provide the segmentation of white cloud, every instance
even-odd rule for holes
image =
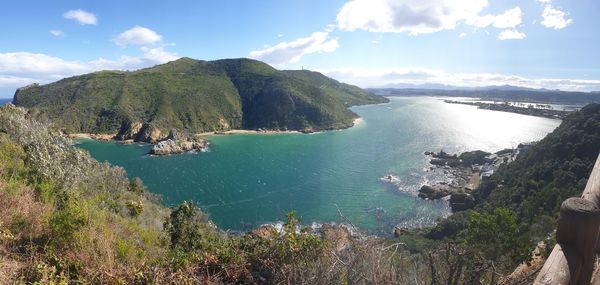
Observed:
[[[114,43],[122,47],[126,47],[128,45],[145,45],[157,43],[162,40],[162,36],[150,29],[140,26],[136,26],[132,28],[123,32],[116,36],[113,40]]]
[[[452,0],[353,0],[346,3],[337,15],[337,25],[340,29],[348,31],[363,30],[374,32],[389,32],[400,33],[404,32],[414,35],[431,33],[447,29],[454,29],[459,21],[463,21],[477,16],[488,5],[487,0],[474,0],[470,1]]]
[[[255,50],[250,52],[249,57],[267,62],[268,63],[281,66],[287,63],[294,63],[299,61],[304,55],[315,53],[327,53],[332,52],[338,48],[339,46],[337,39],[329,39],[329,32],[316,32],[311,35],[303,38],[299,38],[289,42],[281,42],[274,46],[261,50]]]
[[[51,30],[48,32],[54,36],[59,37],[61,37],[65,35],[63,31],[61,30]]]
[[[175,53],[170,53],[172,52],[165,51],[163,47],[158,47],[152,48],[146,47],[142,47],[141,50],[144,54],[143,58],[144,57],[146,60],[152,61],[158,63],[162,63],[171,61],[175,60],[179,58]]]
[[[68,11],[63,14],[63,17],[67,19],[75,20],[80,23],[78,24],[85,25],[96,25],[97,23],[97,16],[92,13],[85,11],[81,9],[76,9],[78,10],[72,10]]]
[[[541,22],[541,24],[548,28],[561,29],[566,27],[571,24],[573,20],[567,18],[568,14],[564,12],[557,8],[555,8],[550,5],[546,5],[543,11],[542,15],[543,19]]]
[[[502,40],[519,39],[524,39],[526,36],[527,35],[522,32],[520,32],[514,29],[506,29],[498,34],[498,39]]]
[[[40,53],[18,52],[0,53],[0,89],[16,88],[33,83],[49,83],[67,77],[102,70],[133,70],[147,67],[163,63],[174,60],[178,58],[176,54],[166,51],[161,47],[152,48],[142,47],[140,56],[122,56],[117,59],[112,60],[101,58],[89,61],[71,61],[56,57]]]
[[[462,38],[467,36],[467,33],[465,32],[463,32],[459,34],[459,37]]]
[[[552,2],[552,0],[537,0],[537,2],[544,3],[544,4],[548,4]]]
[[[504,13],[496,15],[487,14],[482,16],[476,16],[466,19],[466,24],[481,28],[487,27],[491,25],[496,28],[500,28],[502,29],[509,28],[513,28],[517,26],[522,23],[523,11],[517,6],[513,8],[505,11]]]
[[[363,87],[378,87],[409,84],[409,85],[434,84],[440,84],[464,87],[480,87],[496,85],[509,85],[532,88],[538,88],[557,89],[571,91],[591,91],[600,90],[600,80],[559,79],[541,78],[529,78],[513,75],[490,73],[462,73],[446,72],[439,70],[417,68],[371,69],[341,68],[340,69],[322,70],[320,71],[326,75],[347,83],[354,84]]]
[[[494,21],[493,26],[497,28],[513,28],[520,24],[521,24],[523,15],[523,13],[520,8],[521,7],[517,7],[510,9],[506,11],[502,14],[496,15]]]

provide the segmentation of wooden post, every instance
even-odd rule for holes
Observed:
[[[595,263],[597,246],[600,242],[598,239],[600,224],[600,158],[599,154],[581,198],[570,198],[564,201],[561,207],[556,237],[557,243],[534,282],[534,284],[546,285],[550,284],[565,285],[589,285],[591,280]],[[596,285],[600,280],[594,280]]]
[[[536,279],[534,284],[561,284],[578,285],[582,284],[589,285],[593,271],[595,262],[595,249],[600,223],[600,211],[592,201],[581,198],[569,198],[562,203],[556,236],[557,244]]]
[[[582,195],[581,198],[583,198],[594,202],[597,207],[600,208],[600,155],[599,155],[594,166]]]
[[[582,284],[589,285],[593,271],[595,262],[596,245],[600,223],[600,211],[594,202],[581,198],[569,198],[562,203],[560,213],[560,217],[557,230],[556,237],[557,242],[573,248],[575,252],[583,263],[580,269],[576,284]]]
[[[556,244],[549,258],[547,259],[535,280],[533,284],[544,285],[558,285],[556,284],[565,285],[576,285],[570,282],[576,279],[571,277],[580,275],[578,271],[582,262],[577,256],[572,248],[560,244]]]

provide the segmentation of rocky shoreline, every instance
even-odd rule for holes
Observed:
[[[195,151],[207,151],[210,143],[204,137],[216,135],[255,134],[307,134],[319,132],[321,130],[305,129],[297,131],[293,130],[275,130],[265,129],[249,130],[237,129],[199,133],[195,134],[181,133],[173,129],[166,135],[162,130],[148,123],[134,122],[126,122],[121,125],[119,132],[115,134],[100,134],[82,133],[64,134],[69,138],[83,138],[92,139],[100,141],[115,141],[121,144],[129,144],[137,142],[141,142],[153,144],[152,148],[148,154],[153,155],[167,155],[178,154]],[[360,124],[365,121],[360,117],[353,120],[352,127]]]
[[[169,131],[168,135],[165,136],[161,130],[149,124],[136,122],[123,123],[121,128],[117,134],[88,134],[84,133],[66,134],[64,135],[69,138],[87,138],[102,141],[115,141],[121,144],[129,144],[137,142],[141,142],[154,144],[148,154],[151,155],[166,155],[179,154],[194,151],[207,151],[209,142],[197,136],[180,133],[174,130]]]
[[[443,181],[430,185],[421,185],[418,196],[423,199],[434,200],[449,197],[450,206],[453,212],[466,210],[472,208],[475,204],[474,193],[482,182],[488,179],[501,165],[508,164],[515,160],[518,155],[528,150],[535,143],[524,143],[518,145],[517,149],[505,149],[494,153],[490,153],[482,151],[472,151],[459,154],[448,154],[443,151],[437,152],[425,152],[424,154],[430,157],[431,171],[443,171],[443,174],[447,177],[447,181]]]

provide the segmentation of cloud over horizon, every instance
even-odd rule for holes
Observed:
[[[59,80],[63,78],[103,70],[135,70],[152,66],[174,60],[179,58],[176,54],[165,51],[162,47],[149,48],[147,47],[141,47],[142,55],[138,56],[121,56],[116,59],[106,59],[101,57],[90,61],[71,61],[41,53],[17,52],[0,53],[0,89],[15,89],[33,83],[40,83],[44,84]]]
[[[580,91],[587,92],[600,90],[600,80],[588,80],[556,78],[530,78],[521,76],[492,73],[461,73],[447,72],[440,70],[417,68],[373,69],[339,68],[340,69],[319,70],[324,74],[343,82],[360,86],[364,88],[373,87],[381,87],[399,85],[414,85],[437,84],[461,87],[479,87],[509,85],[521,87],[534,88],[559,89],[566,91]]]

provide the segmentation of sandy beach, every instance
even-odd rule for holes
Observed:
[[[197,136],[201,137],[219,135],[225,135],[246,134],[297,134],[302,132],[296,131],[287,131],[265,130],[250,130],[236,129],[232,129],[234,130],[222,131],[206,132],[194,134]]]
[[[66,134],[65,136],[69,138],[80,138],[93,139],[103,141],[108,141],[113,140],[116,135],[117,134],[100,134],[80,133],[74,133],[72,134]]]

